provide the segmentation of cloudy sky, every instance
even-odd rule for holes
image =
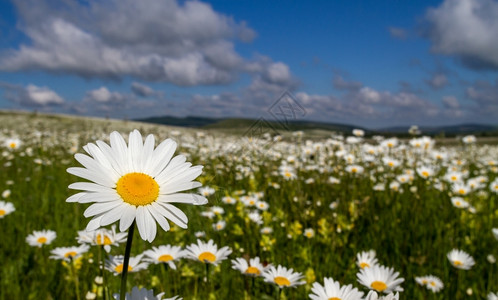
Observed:
[[[270,112],[275,103],[294,103],[301,109],[295,118],[349,124],[373,128],[400,125],[440,125],[467,123],[498,124],[498,0],[400,1],[396,0],[348,1],[257,1],[95,0],[2,0],[0,4],[0,108],[31,110],[132,119],[158,115],[261,118],[269,120],[276,116]],[[287,91],[291,98],[278,102]]]

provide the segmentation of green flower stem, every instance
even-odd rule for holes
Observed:
[[[123,264],[123,268],[121,280],[120,296],[120,300],[125,300],[126,290],[127,277],[128,271],[129,261],[134,230],[135,228],[135,222],[134,220],[129,229],[127,241],[125,250],[125,254]]]

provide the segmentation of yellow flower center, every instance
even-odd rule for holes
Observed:
[[[245,272],[247,274],[251,274],[258,275],[260,274],[260,270],[258,268],[251,266],[250,267],[249,266]]]
[[[455,204],[457,206],[461,206],[461,202],[460,201],[456,201]]]
[[[341,298],[336,297],[332,297],[327,300],[341,300]]]
[[[384,282],[380,281],[375,281],[371,283],[371,287],[379,292],[380,292],[384,291],[387,287],[387,286]]]
[[[429,176],[429,172],[425,171],[422,171],[422,176],[424,177],[428,177]]]
[[[284,176],[286,177],[290,177],[293,175],[289,172],[285,172]]]
[[[451,176],[451,180],[454,181],[458,180],[457,179],[457,177],[455,176]]]
[[[388,164],[390,167],[394,166],[394,163],[392,162],[388,162]]]
[[[174,259],[171,255],[167,254],[163,254],[165,255],[161,255],[158,259],[158,261],[162,262],[166,262],[165,263],[170,261]]]
[[[430,284],[432,286],[436,286],[436,283],[433,281],[431,281]]]
[[[422,284],[427,284],[428,281],[426,280],[422,280]]]
[[[456,260],[453,262],[455,266],[459,266],[463,265],[463,263],[457,260]]]
[[[313,233],[311,232],[306,232],[305,236],[306,234],[306,238],[307,236],[309,238],[313,236]]]
[[[116,187],[117,192],[126,203],[137,206],[144,206],[149,204],[157,200],[159,193],[159,186],[155,180],[147,174],[134,172],[136,173],[129,173],[121,177],[118,181]]]
[[[362,269],[366,267],[370,267],[371,266],[367,263],[365,262],[361,262],[363,263],[360,263],[360,266]]]
[[[223,228],[223,225],[221,224],[217,224],[216,227],[219,231],[220,230]]]
[[[290,282],[287,278],[279,276],[278,276],[274,278],[274,281],[277,285],[282,286],[290,286],[291,283]]]
[[[124,266],[123,264],[120,264],[115,267],[115,271],[118,273],[122,273]],[[128,266],[128,272],[131,272],[133,268],[130,266]]]
[[[9,144],[9,147],[13,149],[16,148],[16,143],[13,142]]]
[[[215,261],[216,260],[216,256],[213,253],[209,252],[204,252],[200,254],[198,258],[199,258],[200,261],[205,262],[211,262],[211,263]]]
[[[357,172],[357,168],[352,168],[351,171],[352,173],[356,173]]]
[[[77,254],[77,252],[73,251],[71,251],[66,253],[65,252],[64,257],[68,258],[72,258],[76,256]]]
[[[39,244],[43,244],[47,242],[47,238],[45,237],[39,237],[37,240],[37,241]]]
[[[6,214],[6,211],[2,209],[0,209],[0,216],[2,216]]]
[[[106,235],[102,236],[101,234],[97,234],[96,239],[95,241],[97,245],[111,245],[112,243],[111,239]]]
[[[459,189],[459,193],[461,194],[465,194],[465,190],[463,189]]]

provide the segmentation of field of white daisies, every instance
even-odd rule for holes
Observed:
[[[0,299],[203,299],[310,299],[314,300],[399,299],[498,299],[498,146],[482,144],[472,136],[466,136],[453,146],[441,146],[433,139],[419,135],[406,139],[364,136],[360,129],[345,135],[332,134],[323,139],[309,139],[305,132],[286,132],[281,136],[252,137],[119,121],[1,112],[0,165]]]

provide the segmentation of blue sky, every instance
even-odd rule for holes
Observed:
[[[32,110],[130,119],[161,115],[221,117],[272,118],[269,110],[285,91],[290,92],[296,102],[306,110],[301,119],[350,124],[372,128],[403,125],[442,125],[468,123],[498,124],[498,2],[494,0],[394,1],[231,1],[115,0],[95,1],[15,0],[0,2],[0,108]]]

